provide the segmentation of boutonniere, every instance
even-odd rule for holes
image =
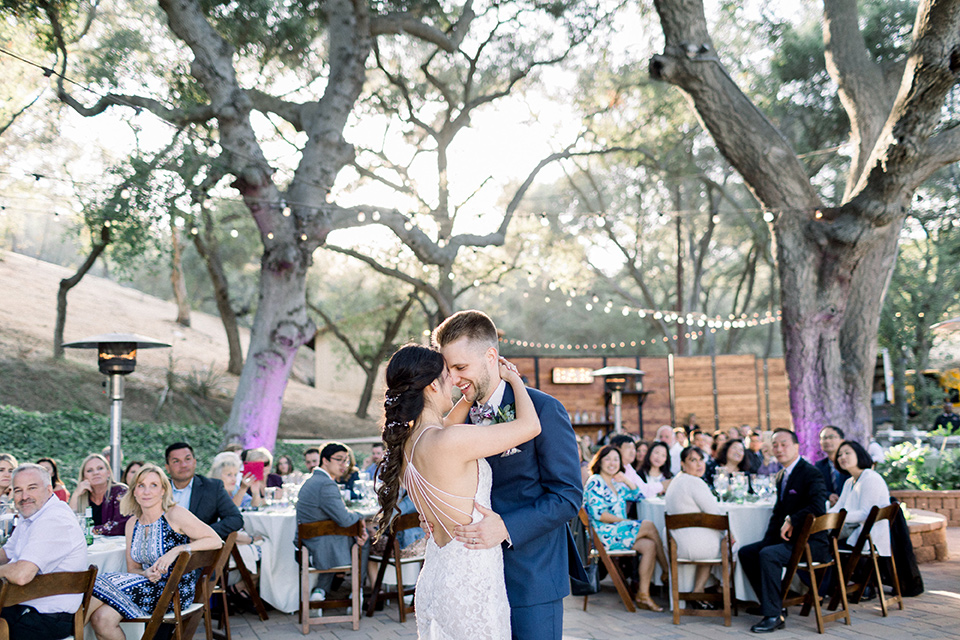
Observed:
[[[497,407],[495,411],[494,422],[499,423],[514,421],[516,419],[515,406],[513,403],[502,407]]]

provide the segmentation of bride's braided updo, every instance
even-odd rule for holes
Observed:
[[[415,344],[409,344],[400,348],[391,358],[386,368],[385,419],[382,429],[382,439],[387,447],[380,474],[381,483],[377,491],[381,509],[377,524],[381,535],[385,534],[387,525],[393,517],[399,494],[404,446],[425,407],[424,389],[443,374],[444,362],[440,353],[434,349]]]

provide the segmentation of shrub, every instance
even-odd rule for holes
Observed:
[[[877,464],[877,471],[883,475],[890,489],[923,490],[941,490],[960,489],[960,449],[939,450],[917,443],[906,442],[892,447],[887,451],[885,459]]]

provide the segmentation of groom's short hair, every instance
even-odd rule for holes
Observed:
[[[433,344],[439,348],[443,347],[465,337],[473,341],[484,343],[496,348],[499,342],[497,330],[491,318],[481,311],[475,310],[465,310],[456,313],[444,320],[434,331],[432,337]]]

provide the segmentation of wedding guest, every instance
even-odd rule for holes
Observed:
[[[749,433],[748,441],[745,443],[746,447],[745,458],[747,462],[748,469],[748,473],[757,474],[763,463],[763,456],[761,452],[762,442],[762,438],[759,431],[753,431]]]
[[[303,480],[303,474],[296,469],[290,456],[282,455],[277,458],[277,472],[281,477],[283,484],[291,483],[294,484],[300,484]]]
[[[637,451],[636,458],[633,466],[635,470],[639,470],[639,468],[646,456],[650,446],[650,443],[646,441],[638,441],[636,445]]]
[[[687,433],[683,427],[675,427],[674,430],[674,435],[676,443],[681,447],[681,449],[689,445],[690,441]]]
[[[662,485],[649,484],[640,477],[636,470],[635,464],[637,457],[637,448],[632,436],[625,434],[616,434],[610,438],[610,445],[618,449],[624,469],[624,475],[630,482],[638,487],[640,494],[637,500],[630,501],[634,503],[641,499],[653,497],[662,490]],[[628,511],[631,516],[636,516],[636,505],[628,505]]]
[[[727,441],[717,454],[716,463],[708,477],[704,479],[712,485],[717,475],[723,474],[729,477],[738,472],[747,473],[749,467],[745,455],[745,449],[741,440],[737,439],[733,439]]]
[[[696,415],[693,413],[689,413],[686,420],[683,425],[683,427],[686,432],[688,436],[694,432],[700,430],[699,426],[696,422]]]
[[[346,469],[337,481],[340,488],[350,491],[350,500],[357,500],[362,498],[359,492],[359,488],[357,482],[360,478],[360,473],[356,463],[355,455],[352,449],[347,445],[342,445],[346,447],[349,458],[349,462]]]
[[[186,508],[214,530],[221,538],[226,538],[231,532],[240,530],[243,525],[242,515],[224,488],[222,481],[196,474],[196,460],[192,446],[185,442],[177,442],[167,446],[165,452],[166,468],[170,476],[174,501]]]
[[[740,564],[759,598],[760,606],[754,611],[764,617],[750,629],[755,633],[771,632],[785,627],[785,616],[782,607],[781,580],[783,570],[793,553],[795,537],[809,513],[816,516],[824,514],[827,494],[822,475],[809,463],[799,456],[799,440],[794,432],[781,428],[774,431],[773,442],[774,454],[784,469],[776,475],[777,498],[765,535],[761,541],[741,547],[739,555]],[[821,532],[808,539],[814,561],[822,561],[828,557],[828,541],[826,532]]]
[[[296,508],[298,524],[327,520],[332,520],[342,527],[353,525],[364,517],[359,513],[347,509],[335,480],[346,473],[350,463],[349,451],[346,445],[334,442],[326,445],[320,454],[321,461],[318,469],[305,481],[300,490]],[[321,569],[350,564],[351,549],[354,539],[346,536],[322,536],[303,540],[309,552],[311,566]],[[319,574],[313,596],[323,599],[332,586],[333,574]],[[363,535],[355,541],[365,549],[365,556],[361,561],[361,568],[365,568],[367,563],[368,536],[365,527]]]
[[[140,468],[144,467],[145,461],[141,460],[133,460],[127,464],[123,472],[122,477],[123,483],[130,487]]]
[[[635,601],[639,608],[655,611],[663,610],[650,596],[650,584],[657,561],[665,575],[668,569],[668,565],[660,536],[653,522],[627,519],[627,501],[640,498],[639,488],[626,478],[620,454],[615,446],[607,445],[597,452],[591,463],[591,475],[584,490],[584,504],[592,525],[607,550],[633,549],[641,553],[639,572],[639,589]]]
[[[698,430],[693,432],[692,436],[693,440],[693,445],[699,449],[705,462],[708,462],[712,460],[712,453],[713,437],[711,434]]]
[[[37,463],[48,471],[50,475],[54,494],[63,502],[69,502],[70,494],[65,485],[60,478],[58,465],[54,459],[47,457],[38,459]]]
[[[304,459],[306,470],[306,475],[308,476],[313,473],[314,470],[320,466],[320,450],[317,448],[309,448],[304,451]]]
[[[735,439],[742,440],[744,433],[744,431],[737,427],[730,427],[726,433],[728,439]]]
[[[224,488],[236,506],[241,508],[258,507],[262,504],[262,494],[261,490],[263,482],[259,480],[251,473],[246,474],[237,482],[242,466],[240,456],[233,452],[225,451],[215,455],[208,477],[212,479],[218,479],[223,482]]]
[[[591,474],[589,467],[589,461],[585,455],[585,449],[582,438],[578,435],[577,437],[579,460],[581,471],[581,479],[583,484],[585,485],[587,480]]]
[[[377,480],[379,474],[380,464],[383,460],[385,451],[385,447],[383,442],[377,442],[372,445],[370,455],[365,462],[365,465],[362,471],[366,478],[373,481]]]
[[[873,506],[884,507],[890,505],[890,496],[888,487],[883,477],[873,469],[873,460],[864,448],[856,441],[844,440],[837,449],[835,465],[850,476],[845,482],[837,502],[828,509],[829,512],[838,512],[845,508],[847,512],[844,522],[844,534],[849,531],[847,525],[860,525],[843,540],[849,549],[858,540],[863,527],[863,523]],[[890,556],[891,552],[889,523],[885,520],[876,523],[871,531],[871,537],[880,556]]]
[[[717,430],[713,434],[713,443],[712,448],[711,455],[715,458],[718,451],[726,442],[729,439],[727,433]]]
[[[676,440],[673,429],[668,425],[663,425],[656,431],[656,441],[664,443],[668,451],[670,462],[670,473],[674,475],[679,472],[680,466],[680,452],[683,448]]]
[[[0,506],[9,506],[13,504],[12,491],[12,474],[14,470],[18,465],[16,458],[12,454],[6,453],[0,453]]]
[[[264,462],[264,476],[265,488],[282,487],[283,481],[280,475],[272,472],[273,461],[273,457],[269,450],[264,447],[256,447],[258,448],[249,449],[243,452],[241,459],[245,462]]]
[[[826,456],[815,463],[815,467],[822,474],[827,488],[829,501],[831,506],[836,504],[844,483],[849,476],[847,472],[840,469],[834,462],[840,445],[844,440],[844,432],[837,426],[824,426],[821,430],[819,436],[820,448]]]
[[[180,553],[220,549],[223,543],[217,533],[188,510],[175,502],[170,481],[158,466],[147,463],[135,476],[133,488],[122,500],[122,511],[130,518],[125,528],[126,544],[126,572],[106,572],[98,575],[90,605],[90,622],[99,640],[124,640],[125,636],[119,625],[123,618],[150,617],[166,585],[167,575]],[[181,577],[178,587],[181,606],[185,608],[193,602],[197,578],[196,571]],[[171,601],[168,611],[174,607]]]
[[[722,516],[723,511],[703,477],[705,466],[703,455],[698,447],[688,446],[681,453],[681,472],[672,481],[665,494],[665,512],[670,515],[692,513],[704,513]],[[694,560],[706,560],[720,557],[720,544],[724,534],[720,531],[701,528],[687,528],[678,530],[672,533],[677,545],[678,557]],[[685,592],[703,592],[710,576],[711,565],[697,565],[694,572],[693,567],[686,565],[679,568],[678,577],[679,590]],[[713,608],[707,603],[694,603],[695,608]]]
[[[66,503],[54,497],[51,479],[45,468],[39,465],[25,464],[14,469],[12,481],[13,493],[21,520],[0,552],[0,577],[16,585],[27,585],[39,574],[85,571],[88,567],[87,546],[77,519]],[[13,640],[42,640],[46,638],[65,638],[73,634],[73,618],[82,601],[82,595],[72,594],[28,600],[18,605],[4,607],[0,613],[9,628],[9,637]]]
[[[121,536],[129,516],[122,513],[120,504],[123,497],[127,492],[127,485],[113,482],[112,471],[109,463],[103,455],[95,453],[87,456],[81,464],[78,484],[69,501],[70,507],[79,514],[84,514],[87,507],[91,507],[95,532],[106,536]]]
[[[758,475],[772,476],[778,473],[782,468],[773,453],[772,439],[769,436],[769,431],[764,436],[761,445],[761,454],[763,458],[763,462],[757,472]]]
[[[654,496],[662,494],[668,486],[673,475],[670,468],[669,447],[663,442],[654,442],[649,448],[645,457],[638,471],[640,478],[650,487],[649,492],[655,492]]]
[[[943,413],[938,416],[933,426],[934,430],[942,428],[947,431],[951,431],[960,427],[960,416],[954,410],[953,404],[950,402],[945,402],[943,406]]]

